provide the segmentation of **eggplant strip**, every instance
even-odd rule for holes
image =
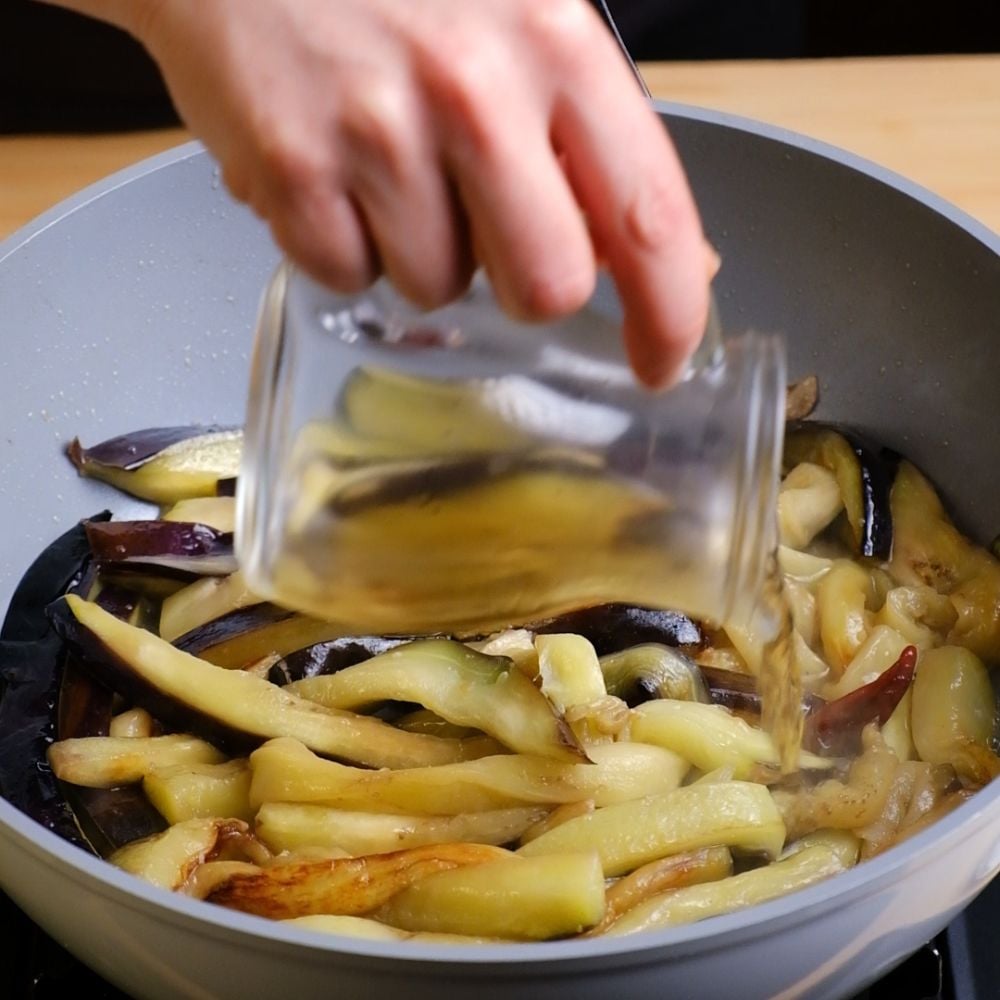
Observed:
[[[433,844],[468,842],[500,846],[517,840],[525,830],[550,813],[546,806],[530,806],[460,814],[451,816],[405,815],[344,810],[319,805],[288,803],[265,803],[257,812],[255,826],[256,835],[274,852],[293,852],[309,847],[338,848],[353,856],[380,853]]]
[[[526,857],[594,850],[599,854],[605,876],[622,875],[659,858],[711,846],[725,846],[751,852],[762,852],[772,858],[777,857],[785,840],[785,825],[766,787],[755,783],[735,781],[681,787],[669,792],[602,808],[568,821],[518,848],[518,854]]]
[[[86,667],[103,681],[149,711],[166,724],[195,733],[238,754],[278,735],[292,735],[317,752],[373,767],[410,767],[449,763],[495,752],[496,744],[490,739],[451,740],[402,732],[374,718],[328,709],[291,695],[267,681],[246,672],[222,669],[181,651],[153,634],[121,622],[94,604],[71,595],[53,606],[52,622],[67,642],[78,650]]]
[[[236,571],[236,560],[233,549],[233,536],[205,525],[195,523],[141,520],[85,523],[87,537],[94,557],[99,563],[116,568],[159,567],[165,570],[203,575],[224,576]]]
[[[715,882],[674,890],[636,906],[610,927],[606,934],[614,936],[688,923],[737,910],[785,895],[828,878],[846,869],[842,855],[834,849],[818,845],[803,849],[783,860]]]
[[[705,772],[729,766],[737,778],[750,778],[758,773],[760,765],[775,767],[780,763],[777,747],[768,733],[751,725],[721,706],[664,699],[645,703],[633,709],[630,733],[633,740],[657,745],[677,753]],[[799,768],[827,770],[831,765],[830,761],[801,750],[798,757]]]
[[[333,709],[359,710],[389,699],[419,703],[454,724],[482,730],[517,752],[575,762],[588,759],[572,731],[542,692],[505,657],[492,657],[450,640],[423,640],[404,645],[336,673],[302,680],[284,687],[287,692]]]
[[[599,936],[627,912],[653,896],[672,890],[725,878],[733,874],[732,854],[727,848],[709,847],[660,859],[643,866],[620,879],[608,888],[606,894],[606,911],[601,923],[588,932],[587,937]]]
[[[343,808],[392,813],[447,815],[528,805],[549,805],[593,799],[599,806],[630,800],[676,788],[688,770],[685,760],[657,747],[625,743],[596,745],[590,749],[593,764],[575,764],[524,755],[499,755],[448,765],[410,769],[368,771],[319,758],[295,739],[284,738],[271,740],[252,754],[251,804],[258,807],[267,802],[310,802]]]
[[[75,438],[67,450],[68,457],[81,475],[102,480],[129,494],[158,503],[167,504],[189,498],[215,495],[218,480],[237,475],[242,449],[242,430],[235,428],[193,427],[154,428],[126,434],[85,449]]]
[[[220,819],[195,819],[169,827],[161,833],[127,845],[114,852],[109,859],[112,864],[153,884],[171,890],[178,890],[184,887],[199,866],[217,855],[229,842],[246,838],[249,832],[247,824],[238,820]]]
[[[435,873],[467,865],[477,865],[511,856],[504,849],[476,844],[444,844],[363,857],[272,864],[258,872],[232,875],[209,889],[204,899],[240,911],[274,919],[283,919],[316,914],[361,915],[376,909],[406,887]]]
[[[240,819],[250,822],[254,819],[254,813],[249,804],[251,774],[246,759],[236,759],[217,764],[176,765],[169,767],[157,766],[143,777],[143,790],[150,802],[170,825],[191,819],[217,817]]]
[[[63,740],[50,745],[48,759],[53,771],[60,780],[92,788],[108,788],[137,782],[157,766],[202,763],[217,764],[224,759],[223,755],[208,742],[185,735],[169,735],[149,738],[97,736]]]
[[[604,882],[599,862],[592,852],[525,859],[514,855],[480,865],[432,875],[413,884],[386,903],[375,915],[388,924],[413,931],[455,934],[511,940],[545,940],[577,934],[598,923],[605,910]]]

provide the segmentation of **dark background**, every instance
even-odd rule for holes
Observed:
[[[609,0],[629,48],[639,59],[710,59],[823,57],[848,55],[991,52],[1000,51],[1000,0],[956,0],[941,4],[909,0]],[[154,66],[138,45],[121,32],[31,0],[0,0],[0,132],[72,131],[146,127],[177,121]]]

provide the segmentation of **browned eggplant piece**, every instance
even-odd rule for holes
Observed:
[[[233,546],[233,535],[202,524],[156,520],[111,521],[86,524],[87,537],[94,557],[99,563],[117,568],[130,567],[158,567],[165,570],[201,576],[222,576],[234,572],[237,567]]]
[[[843,498],[848,525],[855,550],[861,556],[888,559],[892,551],[893,529],[890,495],[900,456],[891,450],[872,443],[862,434],[853,428],[810,421],[791,424],[786,431],[784,453],[786,468],[808,461],[828,469],[835,475]]]
[[[693,650],[701,648],[704,643],[704,635],[699,625],[680,612],[649,609],[617,603],[612,603],[579,610],[524,626],[539,634],[570,633],[581,635],[590,641],[598,655],[602,656],[644,643],[656,643]]]
[[[812,414],[819,402],[819,382],[816,375],[811,374],[787,386],[786,396],[785,419],[789,422],[804,420]]]
[[[176,649],[155,635],[117,620],[94,604],[71,595],[50,605],[49,616],[56,630],[94,676],[167,725],[202,738],[239,756],[273,737],[291,734],[318,753],[371,767],[410,767],[449,763],[498,752],[498,744],[489,738],[449,739],[404,732],[371,717],[327,709],[287,693],[259,677],[243,671],[222,669]]]
[[[264,656],[275,653],[283,655],[313,644],[325,637],[310,638],[306,635],[315,620],[274,604],[264,603],[233,611],[192,630],[173,641],[177,648],[222,666],[239,666],[258,661]],[[296,636],[284,649],[278,650],[278,638],[289,631]]]
[[[13,594],[0,636],[0,794],[21,811],[74,844],[89,850],[55,779],[45,761],[45,750],[56,736],[53,708],[57,701],[64,656],[64,646],[49,624],[44,609],[48,603],[79,583],[90,561],[90,552],[82,522],[55,540],[40,554],[22,578]],[[93,516],[92,521],[110,517],[109,511]]]
[[[67,448],[68,456],[81,475],[99,479],[135,496],[159,503],[171,503],[190,497],[215,495],[219,480],[233,477],[237,474],[242,448],[242,432],[240,428],[213,426],[188,426],[164,428],[149,428],[110,439],[86,449],[77,438]]]
[[[986,549],[972,543],[952,522],[933,486],[910,462],[902,461],[892,490],[892,508],[897,531],[889,570],[905,584],[925,584],[948,597],[957,614],[957,620],[946,638],[949,644],[965,646],[989,664],[1000,663],[1000,561]]]
[[[896,662],[870,683],[824,705],[811,714],[806,723],[803,741],[805,747],[823,755],[839,756],[860,753],[862,744],[862,732],[869,723],[875,722],[881,727],[890,718],[912,681],[917,659],[917,648],[911,645],[904,648]]]

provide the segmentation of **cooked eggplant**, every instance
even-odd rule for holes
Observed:
[[[211,497],[197,497],[179,501],[162,512],[161,519],[165,521],[193,523],[205,525],[224,533],[232,533],[235,529],[235,499],[227,496],[213,496]]]
[[[489,739],[450,740],[399,731],[374,718],[330,710],[290,695],[265,680],[243,671],[222,669],[177,649],[155,635],[119,621],[96,605],[71,595],[53,605],[49,614],[59,635],[77,652],[86,669],[172,728],[190,732],[238,754],[250,750],[269,738],[293,733],[318,752],[373,767],[405,767],[452,762],[496,751],[496,744]]]
[[[899,458],[897,454],[889,449],[874,445],[855,429],[807,421],[792,425],[786,430],[784,455],[786,466],[791,467],[802,462],[809,462],[829,469],[836,477],[841,491],[854,550],[861,556],[888,559],[892,551],[893,525],[889,497]]]
[[[406,637],[352,636],[338,638],[316,643],[288,654],[276,667],[277,676],[283,677],[285,683],[335,672],[365,661],[409,641]]]
[[[993,748],[996,735],[995,697],[987,669],[974,653],[961,647],[945,646],[924,652],[914,684],[911,709],[912,738],[922,760],[938,764],[950,764],[961,777],[977,785],[985,784],[1000,772],[1000,760]]]
[[[600,657],[643,643],[659,643],[674,647],[700,648],[704,643],[704,636],[700,627],[690,618],[678,612],[649,609],[617,603],[611,603],[583,609],[527,625],[528,629],[538,634],[559,633],[572,633],[583,636],[591,642]]]
[[[212,887],[205,899],[244,912],[280,919],[312,914],[359,914],[372,911],[408,886],[435,873],[510,857],[510,851],[487,845],[457,843],[419,847],[356,858],[338,858],[315,861],[280,861],[253,872],[231,874]]]
[[[198,579],[162,600],[157,631],[166,641],[173,641],[235,611],[261,604],[262,600],[249,589],[241,573],[237,571],[221,578],[215,576]]]
[[[55,736],[54,707],[57,703],[65,648],[45,617],[44,607],[79,580],[89,560],[89,545],[81,522],[44,549],[22,578],[12,597],[0,638],[0,792],[12,805],[74,844],[89,850],[45,758],[45,749]],[[111,516],[106,511],[90,520]]]
[[[81,475],[102,480],[132,495],[158,503],[173,503],[186,498],[216,495],[219,480],[235,476],[238,470],[242,449],[242,430],[238,428],[188,426],[146,429],[110,439],[85,449],[76,437],[67,449],[68,456]]]
[[[605,807],[589,815],[572,819],[519,847],[518,854],[524,857],[594,851],[598,853],[606,877],[622,875],[663,856],[713,846],[727,846],[746,852],[762,852],[771,858],[776,858],[785,840],[785,826],[768,790],[759,784],[741,780],[680,787],[665,793]]]
[[[282,656],[326,640],[339,637],[343,629],[324,621],[299,614],[272,604],[259,604],[230,613],[197,628],[175,640],[177,648],[217,665],[227,667],[241,667],[258,661],[272,653]]]
[[[600,664],[608,694],[616,695],[632,706],[653,698],[671,698],[706,702],[710,700],[709,692],[703,673],[692,660],[674,648],[658,643],[644,643],[601,657]]]
[[[376,914],[390,925],[414,931],[459,934],[507,940],[545,940],[577,934],[599,923],[605,908],[604,882],[599,864],[593,852],[555,856],[543,856],[529,859],[513,856],[480,865],[433,874],[410,885],[389,900]]]
[[[100,564],[115,567],[159,567],[165,570],[201,576],[222,576],[234,573],[237,568],[233,547],[233,536],[203,524],[157,520],[86,522],[86,533],[94,557]]]
[[[516,752],[575,762],[588,759],[567,723],[555,710],[551,701],[507,658],[488,656],[452,640],[433,639],[412,642],[335,673],[306,679],[284,688],[288,692],[333,709],[358,711],[388,700],[401,700],[423,705],[454,724],[482,730]]]
[[[904,461],[900,465],[892,491],[893,518],[896,525],[896,539],[889,568],[895,577],[907,584],[924,584],[947,596],[956,610],[957,619],[946,639],[951,644],[964,646],[988,663],[1000,663],[1000,561],[985,549],[975,545],[963,535],[951,521],[932,485],[911,463]]]

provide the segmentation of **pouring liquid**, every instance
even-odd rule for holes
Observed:
[[[722,622],[730,609],[720,606],[732,573],[733,524],[740,524],[741,508],[703,471],[695,504],[683,453],[671,454],[668,466],[677,470],[676,486],[689,490],[680,502],[669,476],[650,476],[658,442],[623,423],[610,437],[577,428],[576,441],[538,432],[538,414],[523,416],[540,395],[522,383],[503,385],[504,412],[497,413],[498,383],[412,378],[370,369],[357,371],[346,384],[337,418],[303,425],[292,447],[286,474],[297,488],[285,494],[279,520],[285,530],[270,573],[281,602],[344,625],[345,633],[479,635],[603,603],[615,602],[680,611],[703,621]],[[783,599],[776,557],[771,554],[755,620],[757,630],[772,636],[763,651],[759,680],[765,708],[764,724],[779,745],[783,770],[794,769],[802,729],[801,692],[792,653],[790,613]],[[613,410],[601,416],[614,427]]]

